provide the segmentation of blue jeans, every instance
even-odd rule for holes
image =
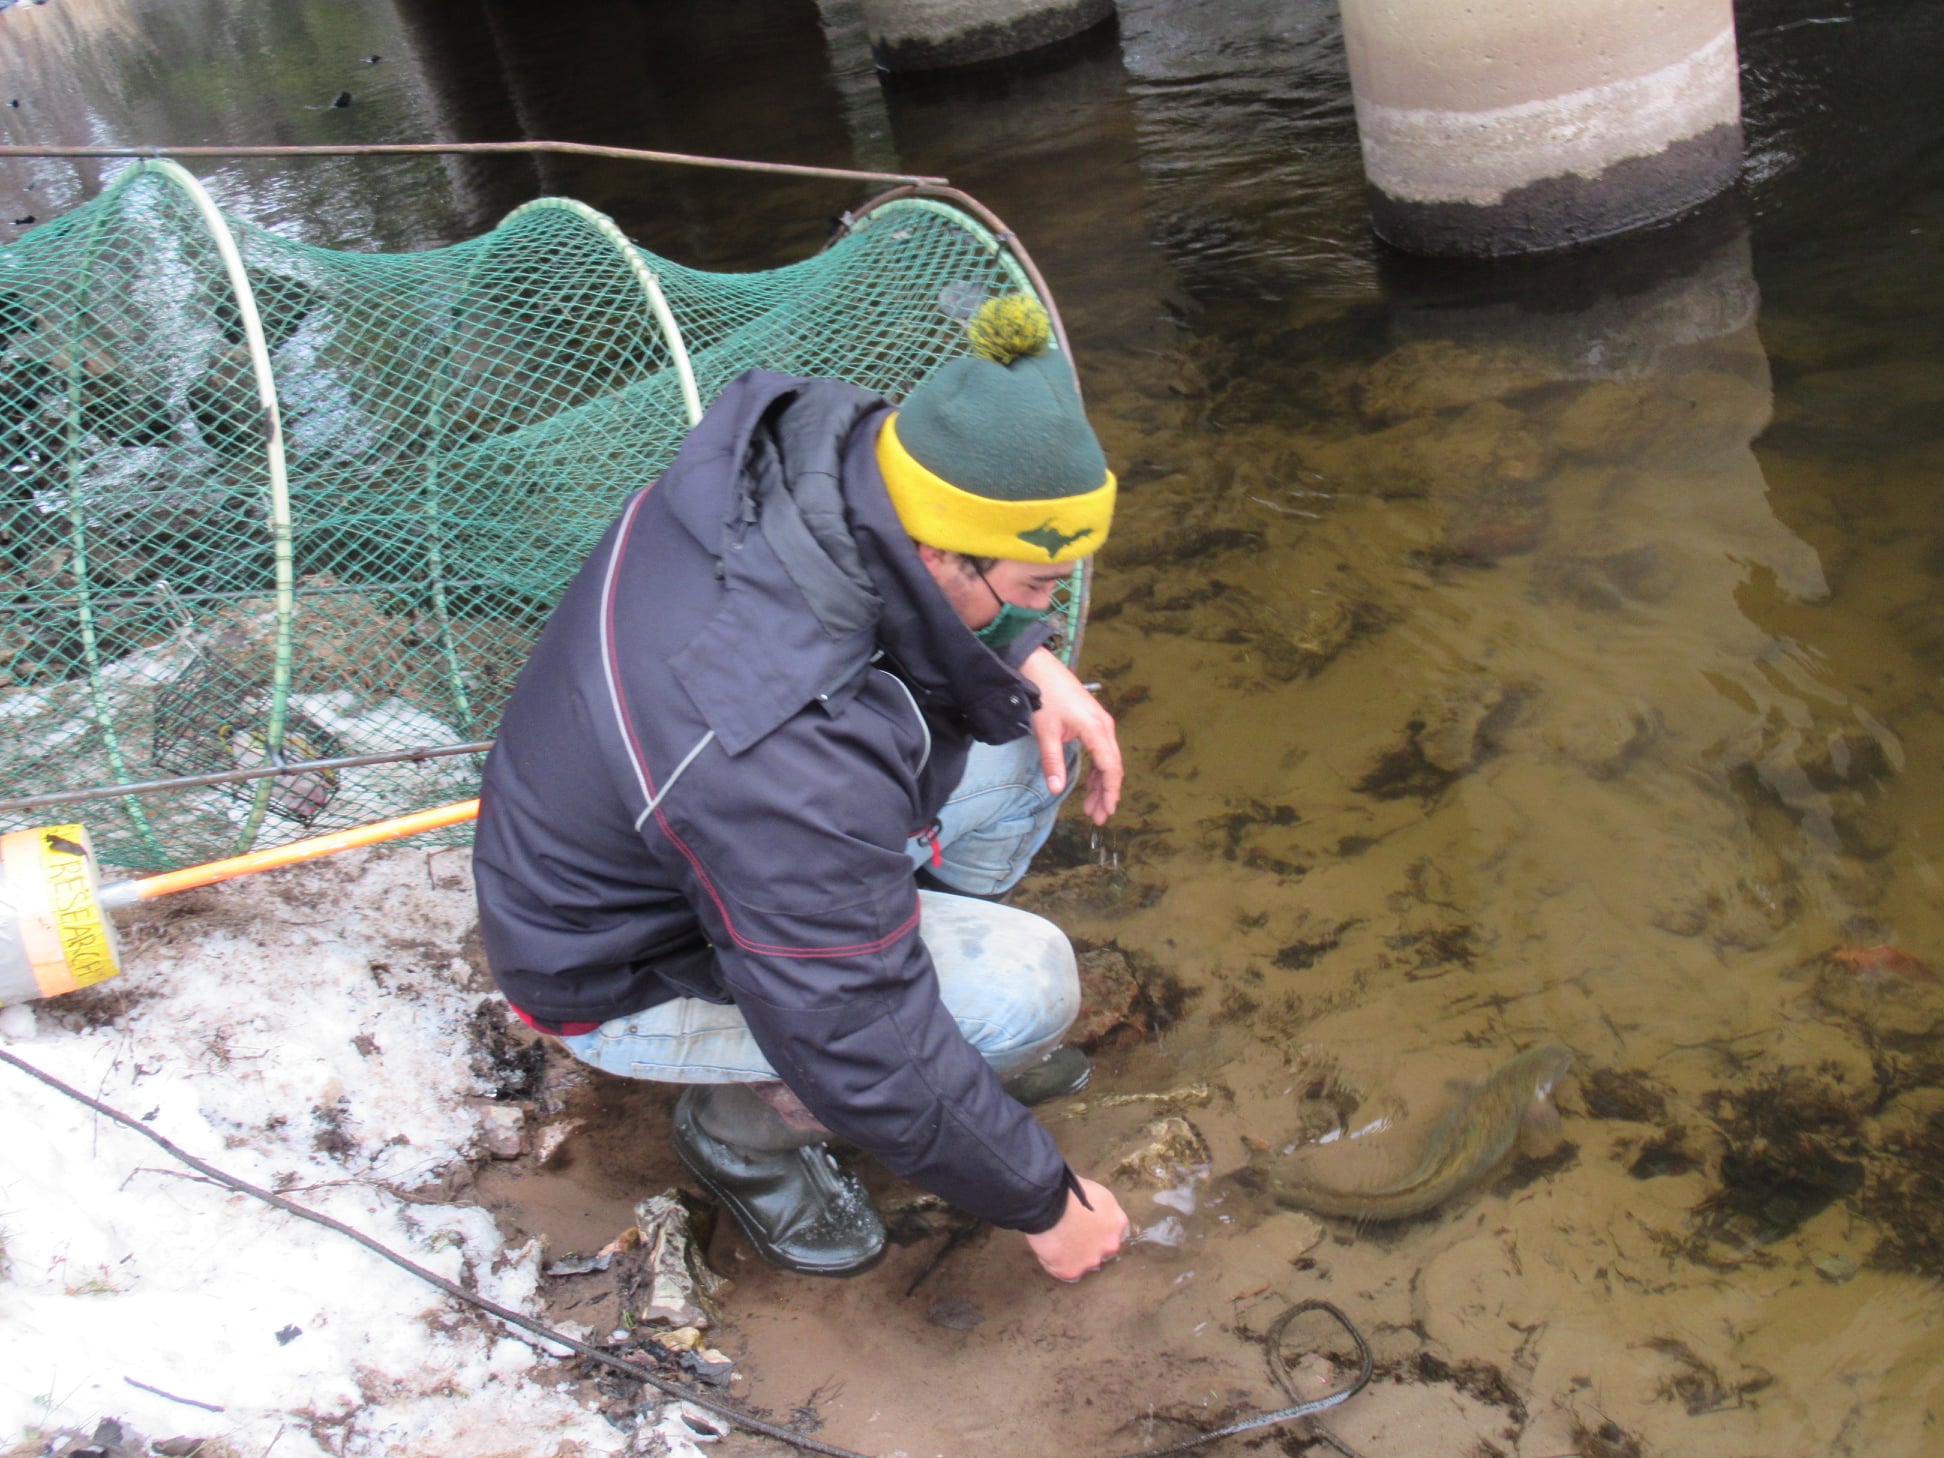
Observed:
[[[1001,1073],[1028,1066],[1053,1051],[1080,1009],[1077,970],[1071,945],[1058,927],[1036,915],[985,900],[920,891],[920,933],[936,968],[942,1001],[970,1043]],[[942,881],[968,891],[996,894],[1012,888],[1050,833],[1062,796],[1050,796],[1040,772],[1036,742],[1029,739],[1002,746],[975,745],[964,776],[939,817],[943,862],[934,872]],[[777,1078],[736,1007],[683,997],[603,1024],[593,1031],[560,1039],[579,1059],[616,1075],[677,1083],[767,1082]],[[929,846],[914,847],[914,865],[929,865]],[[1069,792],[1077,755],[1069,753]]]
[[[943,863],[932,868],[929,845],[913,842],[909,850],[914,866],[925,867],[950,888],[975,896],[997,896],[1010,890],[1025,875],[1032,859],[1049,837],[1062,802],[1072,790],[1079,757],[1077,743],[1066,746],[1067,789],[1056,797],[1048,791],[1042,772],[1037,741],[1030,737],[999,746],[975,743],[960,783],[939,813],[939,840]]]

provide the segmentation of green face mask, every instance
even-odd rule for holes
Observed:
[[[990,623],[974,631],[979,641],[996,652],[1008,647],[1030,628],[1046,619],[1048,612],[1029,610],[1001,600],[999,612]]]

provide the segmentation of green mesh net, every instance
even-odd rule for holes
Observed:
[[[88,790],[80,803],[0,809],[0,831],[80,818],[105,861],[139,870],[176,867],[461,800],[476,793],[481,751],[545,615],[630,490],[656,477],[709,400],[749,367],[845,378],[896,399],[965,344],[961,320],[987,295],[1033,288],[1019,261],[972,214],[930,196],[894,197],[869,207],[822,255],[776,270],[728,276],[683,268],[632,246],[606,217],[564,198],[530,202],[481,239],[433,251],[385,257],[307,247],[219,213],[190,173],[165,160],[131,165],[102,196],[0,251],[0,460],[8,487],[0,524],[0,800]],[[1069,654],[1084,614],[1084,571],[1075,571],[1064,600]],[[253,771],[254,777],[192,787],[154,782]]]

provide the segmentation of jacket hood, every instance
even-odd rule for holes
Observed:
[[[685,493],[674,473],[658,488],[673,496],[677,519],[717,558],[731,591],[717,617],[672,663],[731,754],[754,743],[813,700],[838,710],[880,652],[906,681],[927,713],[953,718],[981,741],[1004,743],[1027,733],[1038,695],[1013,667],[986,648],[958,618],[925,568],[891,503],[876,462],[876,435],[891,406],[883,398],[849,384],[751,371],[731,383],[711,411],[728,415],[729,429],[709,435],[706,458],[729,457],[735,484],[725,515],[722,494]],[[761,612],[772,640],[777,630],[774,577],[778,566],[812,619],[791,628],[792,640],[759,657],[717,652],[731,642],[749,643],[744,616]],[[743,550],[752,532],[768,551],[755,557]]]

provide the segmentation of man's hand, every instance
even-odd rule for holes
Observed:
[[[1084,804],[1090,820],[1103,825],[1116,809],[1124,773],[1113,717],[1052,652],[1042,647],[1028,656],[1019,671],[1040,689],[1041,707],[1033,716],[1033,729],[1040,747],[1043,771],[1049,789],[1056,794],[1065,788],[1065,743],[1077,739],[1092,761]]]
[[[1061,1281],[1074,1282],[1117,1255],[1130,1234],[1130,1223],[1114,1195],[1107,1188],[1081,1177],[1078,1182],[1092,1206],[1091,1211],[1069,1190],[1065,1209],[1059,1221],[1048,1230],[1025,1239],[1046,1272]]]

